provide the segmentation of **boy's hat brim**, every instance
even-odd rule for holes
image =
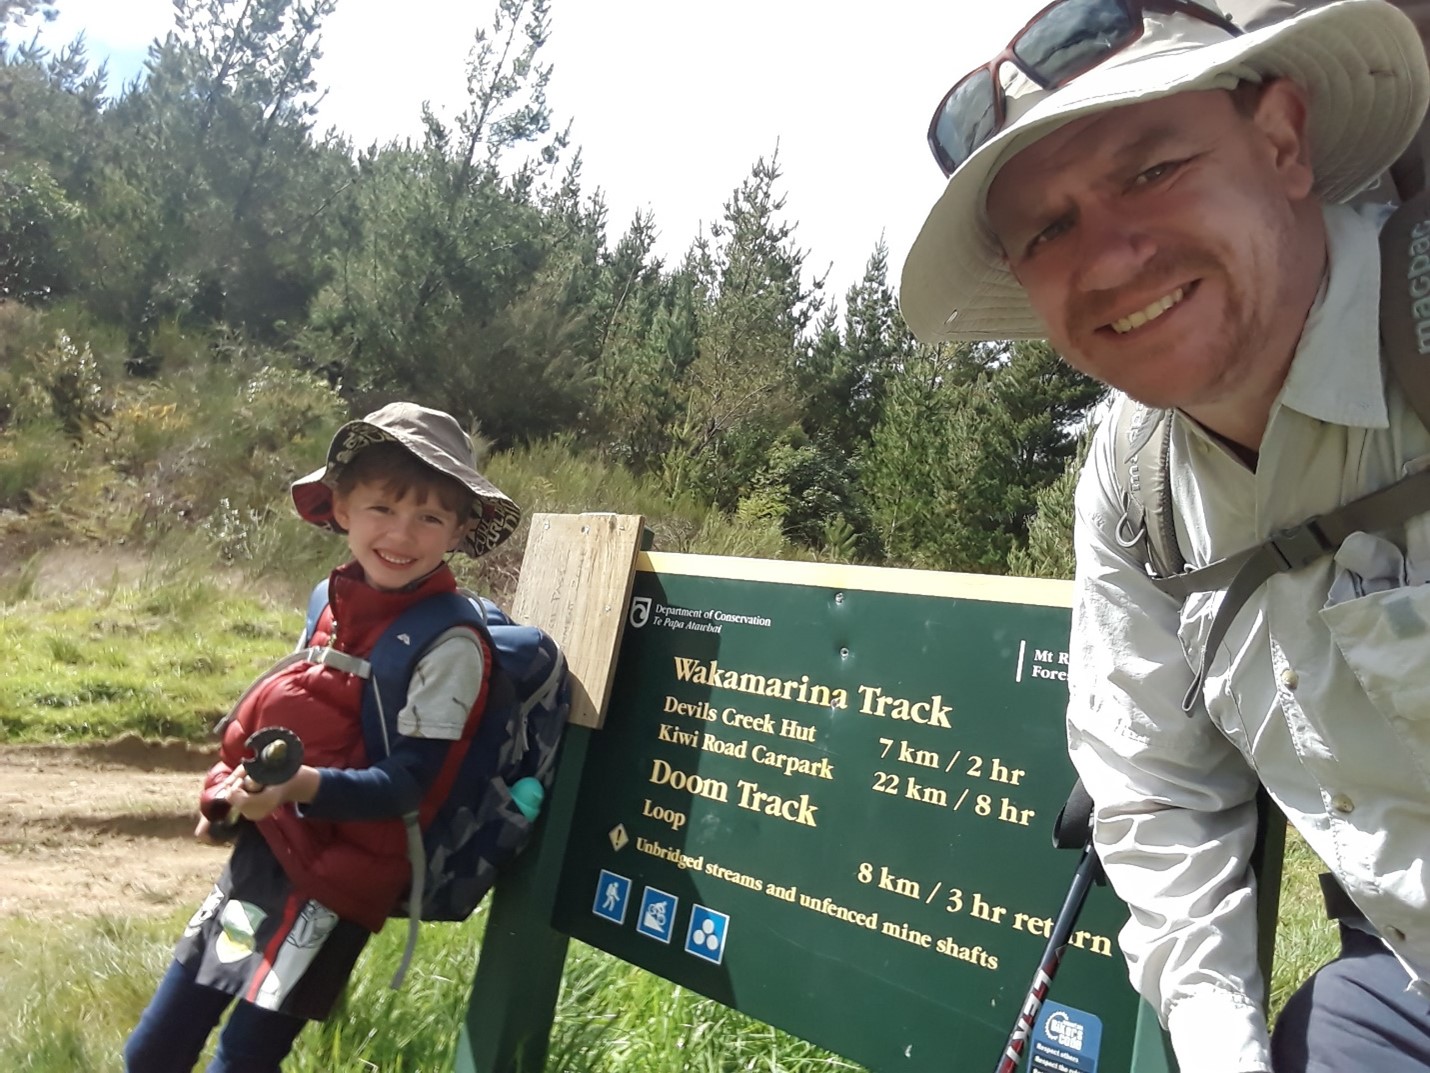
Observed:
[[[474,494],[472,517],[468,530],[456,549],[476,558],[500,544],[514,532],[522,518],[519,506],[475,469],[470,439],[451,415],[411,403],[398,401],[340,427],[329,447],[326,465],[291,484],[291,494],[299,516],[312,524],[342,532],[333,515],[333,490],[337,475],[364,447],[383,442],[395,442],[435,471],[456,481]]]
[[[1430,80],[1424,47],[1412,20],[1384,0],[1342,0],[1237,36],[1185,16],[1145,15],[1148,29],[1142,40],[1059,89],[1043,92],[1019,74],[1008,90],[1009,123],[956,169],[926,220],[905,262],[900,289],[901,312],[916,337],[926,343],[1042,338],[1046,333],[1008,267],[984,211],[988,190],[1002,165],[1023,149],[1071,121],[1117,107],[1196,90],[1232,88],[1238,81],[1286,77],[1309,94],[1308,138],[1318,193],[1328,202],[1343,201],[1376,181],[1412,141],[1430,101]]]

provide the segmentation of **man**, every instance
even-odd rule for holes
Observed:
[[[1430,98],[1425,56],[1413,22],[1383,0],[1342,0],[1244,33],[1207,0],[1060,0],[1039,12],[996,59],[957,82],[937,108],[929,139],[949,181],[908,257],[900,297],[906,320],[924,342],[1046,337],[1070,363],[1147,405],[1173,409],[1169,455],[1177,538],[1191,566],[1204,566],[1398,479],[1405,465],[1430,454],[1430,435],[1381,371],[1378,336],[1380,207],[1337,205],[1377,180],[1411,142]],[[1151,583],[1144,559],[1120,531],[1128,475],[1115,461],[1112,417],[1099,429],[1078,487],[1069,741],[1074,763],[1096,805],[1094,839],[1108,875],[1132,912],[1121,938],[1133,980],[1168,1026],[1182,1073],[1399,1073],[1430,1068],[1430,681],[1430,514],[1386,535],[1357,534],[1336,554],[1266,580],[1244,603],[1218,644],[1208,639],[1221,591],[1174,600]],[[1349,892],[1343,954],[1293,1000],[1268,1041],[1250,870],[1259,781]]]

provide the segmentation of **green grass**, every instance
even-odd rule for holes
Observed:
[[[301,627],[302,615],[298,599],[261,598],[228,581],[183,574],[151,585],[114,582],[108,588],[69,590],[0,606],[0,650],[7,653],[7,666],[0,678],[0,742],[64,742],[104,740],[130,733],[146,737],[201,741],[252,679],[289,649]]]
[[[1270,984],[1270,1005],[1273,1012],[1279,1011],[1292,994],[1316,968],[1335,957],[1339,950],[1338,926],[1326,918],[1317,877],[1326,868],[1295,831],[1288,831],[1284,859],[1275,956]]]
[[[187,911],[166,920],[83,920],[38,930],[21,921],[0,921],[0,988],[7,1000],[0,1007],[0,1068],[28,1073],[116,1073],[123,1042],[144,1007],[187,916]],[[861,1068],[582,944],[571,943],[546,1070],[550,1073],[650,1073],[683,1070],[695,1073],[856,1071]],[[378,1070],[388,1073],[434,1073],[450,1069],[479,951],[483,909],[465,924],[424,924],[415,960],[402,989],[394,992],[387,985],[401,954],[406,926],[395,921],[369,945],[339,1010],[328,1022],[307,1026],[285,1068],[286,1073],[325,1073]]]
[[[23,920],[0,921],[0,1068],[28,1073],[116,1073],[123,1043],[166,965],[188,909],[164,920],[96,917],[37,927]],[[737,1073],[824,1073],[861,1067],[573,940],[567,958],[546,1073]],[[328,1022],[307,1027],[285,1069],[290,1073],[365,1071],[432,1073],[451,1069],[480,946],[485,905],[465,924],[423,924],[418,950],[403,988],[395,993],[387,985],[402,953],[406,925],[396,920],[368,945],[340,1009]],[[1335,954],[1334,927],[1323,920],[1314,892],[1317,864],[1294,834],[1288,840],[1287,867],[1273,986],[1273,1010],[1318,965]]]

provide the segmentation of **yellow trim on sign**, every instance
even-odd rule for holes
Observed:
[[[821,563],[660,552],[641,552],[636,559],[637,570],[644,572],[828,588],[967,599],[979,601],[1069,608],[1072,604],[1072,581]]]

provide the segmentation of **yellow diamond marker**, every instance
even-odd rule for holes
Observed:
[[[617,824],[609,833],[608,837],[614,849],[618,851],[624,848],[629,842],[629,837],[623,824]]]

